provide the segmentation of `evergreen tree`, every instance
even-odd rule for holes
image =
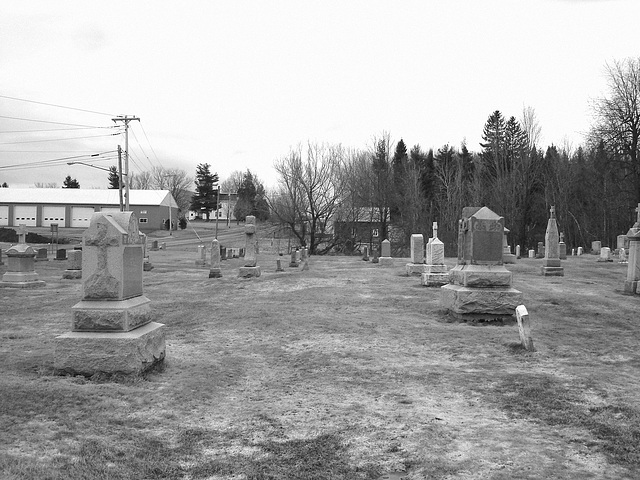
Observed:
[[[401,221],[402,211],[401,206],[404,202],[405,192],[404,178],[406,174],[406,169],[408,157],[406,145],[401,138],[396,146],[392,162],[394,189],[394,193],[391,208],[391,214],[393,221]]]
[[[110,166],[109,169],[108,179],[109,183],[108,189],[119,189],[120,184],[119,179],[119,174],[118,170],[116,166]]]
[[[63,187],[61,188],[72,188],[77,189],[81,188],[79,183],[76,179],[72,179],[69,174],[67,175],[63,183]]]
[[[269,216],[269,210],[264,187],[255,175],[248,169],[243,175],[242,181],[237,190],[238,199],[234,208],[234,214],[237,220],[243,219],[248,215],[254,215],[259,220],[265,221]]]
[[[5,182],[4,181],[1,187],[3,188],[7,188],[9,187],[7,183]]]
[[[496,110],[488,118],[483,129],[483,133],[482,138],[484,142],[480,144],[483,149],[482,156],[483,163],[489,176],[494,179],[504,173],[507,169],[504,156],[505,136],[505,121],[500,111]]]
[[[210,220],[210,214],[212,210],[217,210],[217,192],[213,185],[218,181],[218,177],[217,173],[211,173],[209,163],[198,164],[196,170],[196,181],[195,179],[196,192],[192,197],[189,209],[198,213],[205,212],[207,221]]]

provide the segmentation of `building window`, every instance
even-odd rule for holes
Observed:
[[[140,214],[147,214],[147,210],[142,210],[141,209]]]
[[[373,237],[377,237],[379,236],[379,232],[377,228],[373,228],[375,229],[372,229],[372,235]]]
[[[148,219],[146,218],[139,218],[139,223],[148,223]]]

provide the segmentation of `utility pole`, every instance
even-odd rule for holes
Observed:
[[[121,159],[122,150],[120,145],[118,145],[118,174],[119,178],[118,184],[119,182],[119,202],[120,212],[124,211],[123,204],[123,185],[122,162],[122,157]]]
[[[133,116],[123,115],[125,116],[118,116],[117,118],[113,118],[112,121],[116,122],[124,122],[125,130],[125,170],[124,174],[127,178],[126,177],[125,192],[125,211],[130,211],[130,195],[129,197],[130,189],[129,162],[128,147],[128,126],[129,122],[135,120],[140,121],[140,118]]]

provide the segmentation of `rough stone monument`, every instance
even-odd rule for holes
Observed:
[[[499,321],[513,318],[515,308],[522,303],[522,293],[512,287],[512,273],[504,267],[502,255],[503,251],[504,218],[496,214],[487,207],[464,207],[459,223],[458,244],[458,265],[449,271],[450,283],[441,287],[441,305],[455,318],[474,322],[479,321]]]
[[[18,232],[19,238],[19,243],[10,247],[6,252],[7,260],[7,270],[2,277],[2,281],[0,281],[0,287],[19,288],[36,288],[44,286],[45,282],[39,279],[39,275],[35,270],[35,261],[36,251],[30,246],[25,243],[27,230],[25,225],[20,225]]]
[[[256,233],[255,216],[247,216],[245,223],[245,241],[244,262],[244,266],[240,267],[239,272],[239,277],[248,278],[261,276],[261,270],[259,266],[257,266],[257,258],[256,254],[257,250],[257,240]]]
[[[410,248],[411,262],[406,264],[406,273],[408,276],[415,275],[422,275],[426,270],[424,255],[424,238],[422,234],[412,234],[410,240]]]
[[[98,373],[140,374],[165,358],[165,334],[164,325],[154,322],[149,299],[143,295],[143,253],[138,230],[138,222],[134,212],[98,213],[93,214],[89,226],[83,235],[82,265],[83,275],[83,299],[72,307],[71,331],[56,337],[54,367],[57,371],[88,376]]]
[[[516,264],[516,255],[511,253],[510,247],[508,241],[507,234],[511,231],[505,227],[504,231],[503,240],[503,264]]]
[[[67,268],[63,274],[62,279],[82,279],[82,250],[73,250],[68,253]]]
[[[640,281],[640,202],[636,210],[637,214],[637,220],[627,233],[627,237],[629,241],[628,264],[627,271],[627,275],[624,287],[624,291],[630,293],[640,294],[640,289],[639,285]]]
[[[387,238],[381,242],[381,254],[378,260],[380,266],[393,266],[393,259],[391,256],[391,249],[390,242]]]
[[[219,241],[217,239],[213,239],[211,245],[211,262],[209,274],[209,278],[222,278],[221,267],[221,257]]]
[[[449,283],[449,274],[447,266],[444,263],[444,243],[438,239],[438,227],[437,222],[433,222],[433,236],[429,240],[426,247],[425,271],[421,274],[421,284],[424,286],[441,286]]]
[[[561,265],[561,261],[559,257],[559,236],[555,214],[555,206],[550,206],[550,215],[545,236],[545,254],[542,267],[541,268],[541,274],[544,276],[564,276],[564,269]]]

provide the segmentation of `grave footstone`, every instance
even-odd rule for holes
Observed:
[[[164,325],[154,322],[149,300],[143,293],[143,251],[139,235],[137,218],[133,212],[104,213],[99,211],[91,217],[90,225],[83,235],[82,269],[83,273],[83,296],[81,301],[72,307],[71,331],[55,338],[54,368],[60,372],[89,376],[99,373],[140,374],[165,359],[165,336]]]
[[[544,276],[564,276],[564,267],[561,266],[561,261],[559,257],[559,236],[555,214],[555,206],[550,206],[550,217],[548,221],[545,237],[545,254],[542,267],[541,268],[541,274]]]
[[[39,248],[38,250],[37,248],[35,260],[36,262],[43,261],[49,261],[48,256],[48,249],[46,248]]]
[[[527,309],[524,305],[519,305],[516,309],[516,316],[519,329],[519,333],[522,346],[528,351],[535,352],[532,336],[531,337],[530,321]]]
[[[45,282],[39,279],[39,275],[35,270],[35,261],[36,251],[30,246],[25,243],[26,239],[26,225],[20,225],[19,234],[19,243],[10,247],[6,252],[7,260],[7,270],[2,277],[2,281],[0,281],[0,287],[15,288],[36,288],[44,286]]]
[[[67,268],[63,274],[62,279],[78,279],[82,278],[82,250],[73,250],[68,253]]]
[[[601,241],[592,241],[591,249],[591,253],[595,255],[600,255],[601,247]]]
[[[416,275],[420,276],[426,271],[426,267],[424,255],[424,251],[425,247],[424,242],[424,238],[422,234],[412,234],[410,240],[410,262],[405,267],[407,276]]]
[[[245,223],[245,239],[244,262],[244,266],[240,267],[239,272],[239,277],[247,278],[258,277],[262,274],[259,266],[257,266],[257,258],[256,254],[257,250],[257,242],[256,231],[255,216],[247,216]]]
[[[512,273],[504,267],[502,258],[503,248],[504,219],[486,207],[465,207],[459,221],[458,244],[458,265],[449,272],[450,283],[441,287],[441,304],[452,316],[463,321],[480,322],[500,321],[513,318],[515,308],[521,303],[522,293],[512,287]]]
[[[508,241],[507,234],[511,231],[505,227],[504,229],[503,242],[503,264],[516,264],[516,255],[511,253],[510,247]]]
[[[433,237],[430,238],[426,248],[425,270],[421,275],[421,285],[431,287],[439,287],[448,283],[449,277],[448,267],[444,263],[444,244],[438,237],[438,227],[437,222],[433,222]]]
[[[637,220],[627,233],[627,237],[629,240],[629,248],[627,274],[624,288],[625,292],[637,294],[640,294],[640,210],[640,202],[636,210],[637,214]]]
[[[393,266],[393,259],[391,256],[391,247],[390,242],[387,238],[381,242],[381,253],[379,259],[379,265],[384,266]]]
[[[63,249],[57,249],[55,260],[57,260],[62,261],[67,260],[67,256],[66,249],[61,248]]]
[[[222,278],[221,267],[221,258],[219,242],[217,239],[213,239],[211,245],[211,262],[209,274],[209,278]]]

